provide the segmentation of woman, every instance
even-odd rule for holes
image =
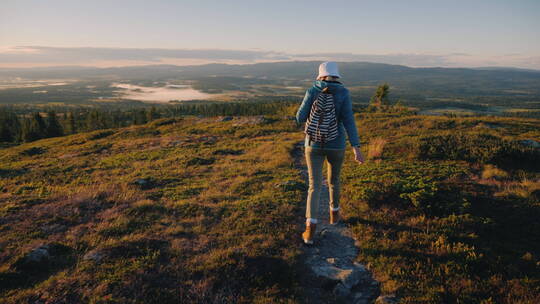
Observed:
[[[328,164],[328,171],[327,175],[330,199],[329,213],[330,217],[330,224],[336,224],[339,220],[340,170],[343,162],[346,142],[345,135],[346,131],[355,156],[355,161],[362,165],[364,159],[359,148],[359,140],[356,126],[352,110],[352,104],[349,93],[342,83],[338,81],[341,77],[336,62],[324,62],[319,67],[319,73],[317,79],[312,87],[308,89],[296,115],[297,123],[303,123],[307,121],[313,104],[318,95],[322,93],[331,94],[337,120],[337,137],[326,142],[318,142],[306,134],[305,143],[305,154],[309,176],[309,186],[306,210],[306,231],[301,235],[306,244],[313,244],[317,221],[322,180],[322,171],[325,158]]]

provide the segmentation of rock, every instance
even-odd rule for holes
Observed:
[[[145,189],[149,189],[153,187],[153,183],[151,179],[147,178],[139,178],[134,181],[133,184],[139,187],[144,190]]]
[[[134,183],[138,185],[143,186],[148,184],[151,182],[147,179],[136,179]]]
[[[49,245],[44,245],[42,246],[37,248],[33,250],[25,257],[27,262],[38,263],[42,262],[49,259],[50,256],[49,251]]]
[[[398,301],[395,295],[381,295],[376,299],[375,304],[394,304],[398,303]]]
[[[71,248],[61,244],[55,243],[50,243],[39,246],[33,249],[28,253],[15,261],[11,268],[17,271],[30,272],[35,272],[43,270],[48,268],[54,263],[63,259],[63,257],[71,251]]]
[[[83,260],[90,260],[95,262],[99,262],[106,256],[105,253],[97,249],[95,249],[88,252],[83,256]]]
[[[343,269],[336,267],[332,265],[324,265],[320,266],[312,266],[312,269],[317,276],[325,278],[329,280],[342,282],[341,283],[349,289],[358,284],[362,278],[363,272],[359,269],[355,267],[351,269]]]

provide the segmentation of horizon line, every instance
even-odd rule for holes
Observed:
[[[425,53],[404,53],[366,54],[346,52],[299,53],[257,49],[221,49],[201,48],[197,49],[177,48],[131,48],[109,47],[62,47],[22,45],[18,46],[0,46],[0,68],[26,68],[78,66],[85,67],[100,67],[105,68],[135,66],[164,65],[189,66],[211,64],[235,64],[240,65],[273,62],[316,61],[357,62],[366,62],[405,66],[415,68],[432,68],[436,67],[445,68],[509,68],[531,70],[540,70],[540,56],[520,53],[496,54],[449,53],[445,54]]]
[[[284,63],[293,63],[324,62],[324,60],[296,60],[291,60],[270,61],[260,62],[235,63],[215,62],[209,62],[198,64],[183,64],[161,63],[145,63],[126,65],[112,65],[108,66],[86,65],[75,64],[53,65],[45,65],[21,67],[10,67],[0,65],[0,70],[12,70],[51,69],[73,68],[86,69],[116,69],[138,67],[157,67],[161,66],[182,67],[193,67],[213,65],[243,66],[263,64]],[[415,66],[409,65],[370,61],[345,61],[335,60],[336,63],[360,63],[375,64],[395,66],[400,66],[413,69],[466,69],[479,70],[483,69],[494,70],[514,70],[527,72],[540,72],[540,69],[532,68],[525,68],[513,66],[442,66],[438,65],[428,66]]]

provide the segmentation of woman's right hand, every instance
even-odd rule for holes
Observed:
[[[361,152],[359,147],[353,147],[354,153],[354,157],[355,161],[359,163],[359,164],[363,164],[365,161],[363,156]]]

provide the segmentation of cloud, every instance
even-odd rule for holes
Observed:
[[[271,59],[278,60],[288,59],[288,57],[275,52],[263,51],[239,50],[199,49],[169,49],[147,48],[106,48],[84,47],[57,47],[35,46],[17,46],[0,51],[0,64],[25,63],[32,63],[41,64],[45,63],[58,64],[76,64],[92,62],[113,61],[139,61],[153,63],[160,63],[167,59],[200,59],[221,61],[222,60],[235,60],[248,61],[267,60]]]
[[[16,46],[0,48],[0,67],[26,67],[49,66],[81,65],[88,66],[118,66],[156,64],[176,64],[181,65],[215,63],[235,63],[239,64],[264,62],[300,60],[307,60],[362,61],[404,65],[415,67],[469,67],[492,66],[510,66],[540,69],[540,61],[538,56],[528,56],[521,54],[507,54],[495,56],[488,56],[463,53],[433,54],[359,54],[342,52],[328,53],[288,53],[256,49],[246,50],[202,49],[172,49],[150,48],[113,48],[91,47],[61,47],[39,46]]]

